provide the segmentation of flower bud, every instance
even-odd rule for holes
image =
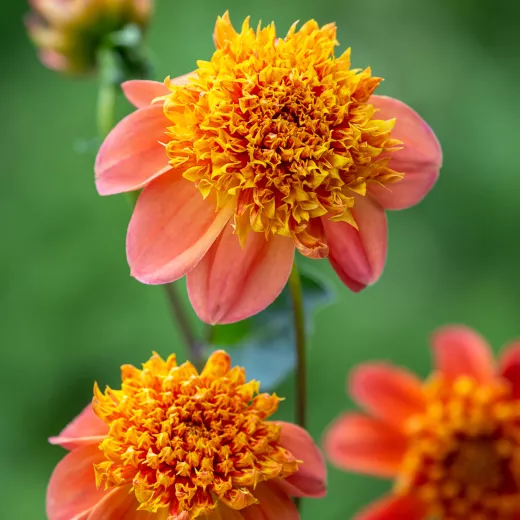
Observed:
[[[30,37],[39,50],[39,55],[43,64],[51,69],[74,74],[85,74],[96,70],[98,51],[110,41],[110,36],[129,26],[134,26],[140,33],[146,28],[153,6],[152,0],[30,0],[32,11],[26,16],[26,26]]]

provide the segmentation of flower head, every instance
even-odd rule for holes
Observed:
[[[48,67],[55,70],[71,73],[87,73],[96,68],[97,52],[108,35],[122,29],[129,24],[134,24],[142,29],[147,25],[152,7],[152,0],[30,0],[32,11],[25,21],[31,38],[40,51],[40,60]]]
[[[295,519],[299,516],[289,496],[322,496],[325,491],[325,468],[320,454],[307,432],[294,425],[266,420],[276,411],[280,400],[276,395],[259,394],[259,382],[246,380],[244,368],[230,366],[230,357],[220,350],[213,354],[200,374],[189,361],[178,367],[174,354],[165,361],[156,354],[139,369],[130,365],[122,366],[122,384],[119,390],[107,389],[103,392],[95,385],[93,403],[58,436],[50,441],[71,450],[54,471],[48,490],[47,511],[50,520],[69,520],[75,518],[116,520],[146,518],[162,520],[229,520],[252,519],[259,515],[268,520],[276,520],[282,512]]]
[[[208,62],[199,61],[196,72],[161,83],[136,81],[123,84],[126,95],[139,109],[120,123],[106,139],[96,160],[96,183],[101,195],[143,188],[128,230],[127,254],[133,276],[146,283],[167,283],[188,273],[189,296],[201,319],[211,322],[233,322],[260,311],[275,299],[288,279],[295,248],[310,258],[328,258],[342,279],[352,290],[359,290],[380,276],[386,257],[386,221],[384,208],[399,209],[418,203],[434,184],[441,164],[440,146],[431,130],[413,110],[397,100],[373,95],[382,78],[372,77],[371,70],[350,69],[350,49],[335,57],[336,29],[332,23],[321,27],[314,21],[292,26],[284,38],[278,37],[273,24],[253,30],[246,19],[240,32],[235,31],[227,14],[217,20],[214,37],[217,50]]]
[[[392,494],[369,507],[357,516],[357,520],[380,520],[394,518],[405,520],[424,520],[431,518],[450,520],[514,520],[520,516],[520,343],[513,344],[506,350],[496,370],[487,343],[474,332],[463,327],[447,327],[434,335],[433,344],[437,369],[423,385],[411,374],[401,369],[383,364],[362,365],[353,372],[350,383],[351,394],[371,415],[346,414],[333,423],[325,437],[325,450],[331,461],[342,468],[392,478],[395,482]]]

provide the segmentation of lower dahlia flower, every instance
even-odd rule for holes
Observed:
[[[122,389],[102,392],[95,385],[93,402],[56,437],[50,439],[51,443],[60,445],[70,451],[53,471],[47,494],[47,516],[51,520],[298,520],[300,516],[290,497],[322,497],[325,493],[325,468],[320,452],[307,432],[296,425],[265,420],[276,411],[280,399],[276,395],[258,394],[259,382],[246,380],[244,368],[230,366],[230,357],[220,350],[211,356],[200,374],[189,361],[178,367],[173,354],[165,361],[156,354],[139,369],[129,365],[122,366]]]
[[[355,516],[355,520],[518,520],[520,516],[520,343],[511,344],[504,352],[496,367],[486,341],[471,330],[463,327],[449,327],[440,330],[432,339],[436,370],[424,384],[408,371],[385,364],[365,364],[355,369],[350,379],[350,392],[369,414],[347,413],[333,422],[325,437],[325,450],[329,459],[340,468],[394,479],[393,492]]]
[[[105,195],[144,188],[137,202],[127,234],[127,254],[132,276],[147,284],[169,283],[187,274],[188,294],[195,310],[201,319],[212,324],[239,321],[260,311],[274,301],[288,280],[296,249],[309,258],[328,258],[343,282],[355,292],[378,280],[385,264],[387,247],[387,223],[384,209],[403,209],[418,203],[435,184],[441,164],[441,149],[433,132],[415,111],[398,100],[373,94],[382,78],[372,77],[370,69],[350,69],[350,50],[335,58],[336,29],[333,23],[320,28],[315,21],[306,22],[298,31],[294,24],[284,38],[278,38],[273,24],[253,31],[247,19],[238,34],[226,14],[217,21],[214,35],[216,50],[209,62],[199,61],[196,72],[166,82],[134,81],[123,84],[127,97],[138,109],[115,127],[100,149],[95,166],[98,193]]]

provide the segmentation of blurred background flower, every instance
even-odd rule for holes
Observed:
[[[393,492],[366,508],[355,517],[359,520],[426,520],[430,518],[462,520],[469,519],[496,520],[512,520],[520,515],[520,341],[507,346],[495,364],[488,343],[474,331],[462,326],[440,328],[432,338],[434,365],[430,378],[422,382],[408,370],[391,364],[369,362],[357,366],[350,375],[348,385],[351,395],[367,414],[348,412],[336,419],[326,432],[324,444],[327,457],[341,469],[395,479]]]
[[[130,25],[137,31],[142,31],[146,28],[152,9],[152,0],[30,0],[31,11],[26,17],[26,24],[29,35],[39,50],[40,59],[45,66],[58,71],[77,74],[90,72],[96,69],[99,49],[104,46],[110,36]]]
[[[385,359],[425,377],[431,369],[427,353],[427,334],[443,323],[463,322],[477,329],[496,347],[519,335],[520,281],[520,242],[517,238],[520,218],[517,140],[520,99],[518,95],[520,41],[516,36],[520,6],[507,0],[422,0],[369,0],[363,3],[334,0],[267,0],[251,5],[238,0],[159,0],[146,40],[155,53],[156,79],[184,74],[201,57],[208,59],[214,50],[210,35],[218,15],[229,9],[236,21],[252,15],[252,23],[273,21],[282,35],[296,19],[338,23],[339,52],[354,47],[353,67],[371,66],[375,75],[386,78],[378,90],[412,105],[434,129],[444,149],[444,166],[438,184],[420,205],[402,212],[389,212],[389,255],[384,275],[376,285],[356,295],[347,290],[324,261],[317,264],[336,289],[337,302],[317,314],[309,354],[309,429],[317,440],[326,426],[349,405],[344,393],[346,372],[366,359]],[[92,171],[95,155],[97,81],[90,78],[78,82],[43,69],[21,23],[28,6],[24,2],[6,2],[0,18],[0,51],[6,72],[1,83],[3,186],[0,196],[2,237],[0,313],[4,370],[0,382],[1,428],[0,459],[9,470],[0,475],[3,517],[44,520],[45,486],[63,451],[47,444],[47,437],[61,430],[91,397],[92,381],[116,386],[121,362],[139,364],[154,348],[165,357],[174,349],[182,362],[186,358],[170,320],[163,289],[141,285],[129,276],[124,250],[130,210],[124,197],[100,198],[95,189]],[[329,468],[329,492],[324,499],[303,501],[303,519],[343,520],[390,489],[390,483]],[[288,379],[275,392],[294,402],[293,379]],[[133,109],[122,98],[117,108],[121,117]],[[283,407],[277,418],[291,421],[290,407]]]

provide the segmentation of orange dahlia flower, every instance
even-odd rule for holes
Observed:
[[[240,33],[235,31],[227,14],[217,20],[214,36],[216,51],[208,62],[199,61],[196,72],[166,82],[132,81],[122,85],[127,97],[139,109],[118,124],[105,141],[96,160],[96,184],[100,195],[143,189],[136,206],[127,235],[127,254],[132,276],[147,284],[168,283],[187,274],[189,297],[200,318],[209,323],[239,321],[267,307],[282,290],[290,274],[295,248],[309,258],[327,258],[346,285],[356,292],[379,278],[384,266],[387,247],[386,209],[402,209],[419,202],[435,183],[441,163],[441,150],[436,137],[420,116],[402,102],[373,94],[382,78],[372,77],[370,69],[350,69],[350,50],[335,58],[336,29],[333,23],[320,28],[314,20],[306,23],[297,31],[295,23],[284,38],[278,38],[273,24],[253,31],[247,18]]]
[[[32,10],[25,21],[29,35],[40,51],[40,58],[43,64],[51,69],[71,73],[88,73],[97,66],[97,52],[108,34],[121,30],[130,23],[143,28],[147,25],[152,8],[152,0],[29,0]]]
[[[424,384],[406,370],[384,364],[368,364],[359,366],[351,375],[349,388],[353,398],[361,404],[370,415],[350,413],[343,415],[332,424],[325,437],[325,450],[330,460],[340,468],[395,479],[393,493],[356,515],[356,520],[424,520],[432,518],[440,520],[518,520],[520,516],[520,342],[510,345],[495,367],[489,348],[484,339],[471,330],[463,327],[446,327],[433,336],[433,348],[436,370]]]
[[[70,451],[53,471],[47,493],[47,513],[49,520],[156,520],[298,520],[299,514],[290,497],[322,497],[325,493],[325,468],[320,452],[306,431],[292,424],[265,420],[277,410],[280,399],[275,395],[258,394],[259,382],[247,382],[243,367],[231,368],[229,355],[220,351],[211,355],[200,375],[190,362],[178,366],[174,354],[165,361],[155,354],[140,370],[130,365],[122,366],[122,389],[102,391],[95,385],[93,402],[56,437],[50,439],[51,443],[60,445]]]

